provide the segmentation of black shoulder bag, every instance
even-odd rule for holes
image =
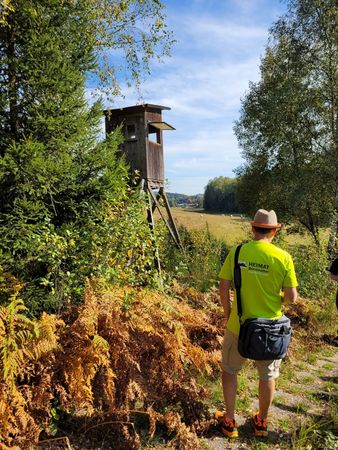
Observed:
[[[290,320],[284,315],[278,319],[272,319],[258,318],[248,319],[242,322],[242,309],[240,287],[241,289],[241,269],[238,263],[238,259],[241,245],[236,248],[234,270],[234,283],[236,291],[237,303],[237,308],[240,324],[240,329],[238,341],[238,350],[241,356],[254,360],[269,360],[282,359],[286,355],[292,332]]]

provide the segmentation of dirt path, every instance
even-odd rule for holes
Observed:
[[[335,416],[337,417],[337,389],[338,367],[338,350],[332,347],[333,356],[321,356],[314,365],[309,365],[301,371],[297,372],[297,376],[290,381],[290,386],[294,389],[277,390],[270,412],[269,423],[269,437],[265,439],[253,437],[249,416],[240,415],[236,416],[240,437],[234,441],[224,438],[215,426],[210,435],[201,440],[202,448],[206,450],[275,449],[293,449],[292,437],[296,430],[303,426],[304,430],[311,419],[317,421],[328,415],[331,408],[336,408]],[[256,411],[258,405],[256,399],[251,402],[252,411]],[[338,436],[336,440],[332,448],[338,449]]]

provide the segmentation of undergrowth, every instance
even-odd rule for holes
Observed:
[[[207,432],[213,426],[212,413],[215,407],[222,407],[221,391],[214,386],[220,384],[220,352],[223,330],[223,318],[215,290],[207,294],[174,283],[170,296],[152,290],[139,288],[106,288],[104,284],[92,281],[87,283],[83,305],[71,307],[61,315],[43,314],[39,320],[26,318],[24,305],[20,297],[20,286],[16,286],[9,305],[0,307],[0,398],[1,450],[8,448],[32,449],[41,440],[67,435],[84,448],[111,448],[112,441],[116,450],[148,448],[161,448],[160,441],[167,448],[186,450],[203,448],[198,436]],[[306,353],[314,355],[320,341],[314,316],[315,306],[310,302],[300,301],[289,313],[295,326],[295,330],[281,383],[290,384],[295,365]],[[254,397],[258,392],[248,389],[244,379],[240,381],[239,406],[245,414],[248,410],[247,396]],[[301,431],[298,427],[293,435],[301,440]],[[329,434],[324,437],[329,442]]]
[[[138,449],[141,444],[140,432],[137,428],[137,417],[147,416],[149,439],[153,436],[158,425],[164,427],[168,436],[175,436],[177,449],[199,448],[196,433],[205,427],[209,418],[206,402],[208,391],[196,381],[199,374],[213,374],[219,363],[219,328],[212,315],[208,316],[202,306],[198,311],[182,299],[186,296],[192,297],[198,293],[178,291],[175,298],[144,289],[118,288],[108,291],[102,285],[87,284],[83,306],[71,308],[61,316],[43,314],[40,320],[29,320],[23,315],[25,307],[16,292],[8,306],[2,306],[0,312],[1,353],[0,368],[0,417],[2,446],[16,446],[27,449],[32,448],[39,440],[66,430],[70,436],[75,429],[80,436],[99,442],[103,432],[109,434],[114,443],[114,449]]]

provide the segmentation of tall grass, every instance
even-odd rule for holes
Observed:
[[[326,420],[316,421],[312,420],[304,424],[300,423],[300,425],[294,427],[291,440],[293,450],[302,450],[306,449],[313,450],[338,450],[338,440],[335,434],[334,425],[330,420]]]

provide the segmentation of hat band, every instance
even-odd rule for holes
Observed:
[[[280,223],[274,224],[270,224],[258,223],[254,221],[250,221],[251,225],[262,228],[272,228],[270,229],[276,228],[280,228],[281,226],[281,224]]]

